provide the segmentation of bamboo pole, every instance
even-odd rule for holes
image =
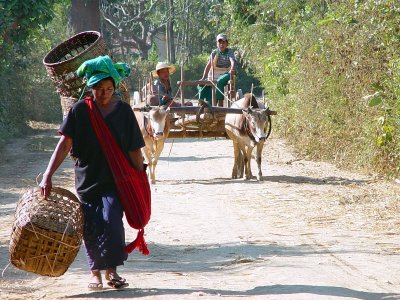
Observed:
[[[216,103],[216,89],[214,84],[212,86],[212,106],[216,107],[214,106],[218,105]],[[214,82],[214,67],[215,66],[211,65],[211,80]]]
[[[184,106],[184,97],[183,84],[180,84],[180,93],[181,101],[181,105]],[[184,81],[184,65],[182,61],[181,66],[181,83],[185,82]]]

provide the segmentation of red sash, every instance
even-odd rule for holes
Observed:
[[[139,230],[136,239],[125,247],[125,250],[128,254],[136,248],[145,255],[149,255],[149,251],[146,243],[144,239],[144,226],[149,222],[151,211],[151,193],[147,175],[145,171],[138,171],[133,168],[124,155],[115,140],[99,111],[90,97],[86,97],[85,101],[88,107],[90,119],[96,135],[113,176],[118,193],[119,198],[123,206],[126,218],[130,226]]]

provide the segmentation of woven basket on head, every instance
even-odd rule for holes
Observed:
[[[101,55],[109,54],[106,44],[100,33],[95,31],[86,31],[75,35],[57,46],[53,49],[44,57],[43,62],[46,68],[48,74],[54,83],[60,96],[68,97],[79,98],[85,84],[84,80],[76,75],[75,72],[83,62]]]
[[[32,189],[27,191],[18,202],[10,242],[10,260],[13,265],[22,270],[42,275],[55,277],[60,276],[65,273],[70,265],[74,260],[79,250],[82,239],[84,218],[82,209],[79,201],[74,194],[62,188],[54,187],[49,195],[45,200],[41,195],[39,189]]]

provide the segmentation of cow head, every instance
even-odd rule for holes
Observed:
[[[163,137],[165,133],[166,126],[166,122],[169,122],[168,117],[169,112],[166,108],[162,106],[163,107],[154,107],[150,110],[148,115],[150,123],[152,134],[154,139],[156,140]]]
[[[253,110],[250,107],[242,111],[246,119],[247,128],[248,134],[253,136],[255,141],[256,142],[265,141],[266,137],[266,130],[268,119],[268,114],[267,109],[257,109]]]

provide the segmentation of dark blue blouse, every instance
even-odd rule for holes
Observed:
[[[72,138],[72,143],[71,156],[75,158],[75,186],[80,199],[85,202],[90,202],[91,197],[96,197],[104,192],[116,190],[114,181],[106,159],[102,151],[91,123],[87,106],[85,101],[79,101],[72,107],[59,130],[61,134]],[[126,103],[119,100],[114,110],[105,117],[105,121],[117,143],[129,161],[130,161],[128,152],[137,149],[142,148],[145,144],[138,124],[131,107]]]

